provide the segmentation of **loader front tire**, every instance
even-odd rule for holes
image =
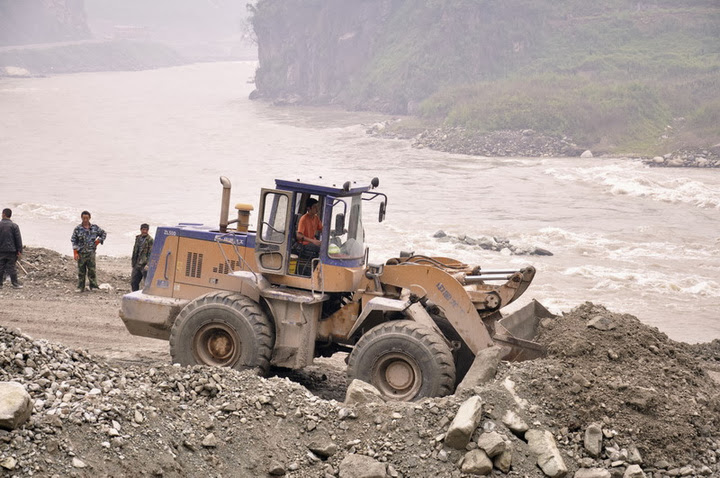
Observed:
[[[455,367],[452,354],[445,341],[434,331],[410,320],[400,320],[389,322],[376,326],[361,337],[348,358],[348,380],[358,379],[371,384],[390,400],[413,401],[428,397],[444,396],[452,393],[455,383]]]
[[[274,341],[274,333],[271,322],[260,306],[248,297],[233,292],[213,292],[197,298],[184,307],[177,317],[171,329],[170,342],[170,350],[173,363],[184,365],[196,365],[225,366],[240,370],[256,368],[259,374],[264,375],[268,373]]]

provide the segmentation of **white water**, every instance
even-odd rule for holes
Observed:
[[[231,178],[234,202],[256,203],[260,187],[272,187],[274,178],[325,178],[366,182],[378,175],[381,190],[389,195],[387,221],[377,225],[374,210],[365,217],[371,260],[380,261],[403,250],[451,256],[488,268],[534,264],[539,273],[522,300],[536,298],[557,313],[586,301],[604,304],[614,312],[630,313],[679,341],[698,342],[720,338],[720,170],[649,168],[639,162],[621,159],[481,158],[411,149],[406,141],[368,138],[363,125],[387,118],[375,114],[304,108],[279,108],[248,100],[255,63],[249,62],[192,65],[151,71],[93,73],[29,79],[0,79],[0,207],[12,207],[26,244],[70,253],[70,234],[84,208],[110,235],[99,253],[128,256],[140,222],[148,222],[153,226],[189,222],[218,223],[221,189],[219,175]],[[552,257],[512,256],[439,242],[431,237],[440,228],[450,234],[504,236],[516,245],[538,246],[554,252]]]

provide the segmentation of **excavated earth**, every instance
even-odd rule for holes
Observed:
[[[490,430],[499,433],[513,449],[510,472],[492,471],[494,476],[545,477],[521,434],[515,435],[502,421],[506,411],[513,411],[532,428],[551,431],[570,476],[591,471],[621,477],[631,464],[639,464],[647,477],[720,476],[720,341],[695,345],[679,343],[630,315],[616,313],[589,302],[554,319],[543,319],[539,340],[549,350],[546,358],[520,363],[500,363],[495,378],[460,395],[403,403],[345,404],[344,356],[336,355],[302,371],[272,370],[270,378],[260,378],[247,371],[201,367],[185,368],[171,365],[166,342],[129,336],[117,315],[121,297],[129,288],[129,260],[101,257],[97,269],[104,290],[78,294],[73,292],[75,273],[73,259],[46,249],[27,249],[20,276],[24,289],[0,289],[0,381],[21,382],[35,403],[30,420],[17,429],[0,431],[0,476],[113,477],[163,476],[168,477],[359,477],[380,476],[351,460],[360,456],[371,457],[389,477],[462,477],[460,464],[466,452],[445,447],[443,438],[460,405],[473,394],[483,402],[483,416],[468,449],[474,448],[479,435]],[[598,424],[604,435],[602,454],[593,458],[582,444],[586,428]]]

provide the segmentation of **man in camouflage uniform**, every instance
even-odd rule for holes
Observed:
[[[154,241],[152,237],[148,234],[149,230],[149,225],[144,223],[140,227],[141,234],[136,236],[131,261],[132,265],[131,286],[132,291],[139,290],[141,281],[144,283],[147,274],[148,264]]]
[[[77,292],[83,292],[85,289],[85,282],[86,272],[88,277],[90,290],[99,289],[96,276],[96,246],[103,243],[106,237],[106,233],[102,228],[95,224],[90,223],[91,214],[86,210],[81,213],[82,222],[74,229],[71,239],[74,254],[74,258],[78,263],[78,287]]]
[[[12,215],[12,210],[6,207],[2,212],[0,223],[0,287],[2,289],[6,273],[10,278],[13,288],[22,288],[22,286],[18,281],[17,277],[16,264],[21,257],[23,246],[19,227],[10,219]]]

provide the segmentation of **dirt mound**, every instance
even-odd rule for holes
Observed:
[[[20,280],[24,282],[30,282],[48,287],[68,284],[75,285],[77,281],[77,266],[73,258],[45,248],[25,247],[22,258],[18,265]],[[100,283],[107,283],[116,288],[125,286],[130,280],[130,258],[117,258],[106,256],[97,256],[97,277]]]
[[[539,405],[545,414],[553,418],[555,425],[577,441],[589,424],[600,423],[610,443],[620,448],[637,447],[646,463],[654,464],[666,459],[671,465],[700,464],[714,464],[717,459],[715,449],[720,432],[720,386],[707,373],[702,359],[720,360],[718,344],[695,346],[674,342],[654,328],[648,327],[632,315],[612,313],[602,306],[587,303],[556,319],[545,321],[539,341],[547,347],[549,355],[546,359],[522,364],[510,371],[519,393],[532,403]]]

